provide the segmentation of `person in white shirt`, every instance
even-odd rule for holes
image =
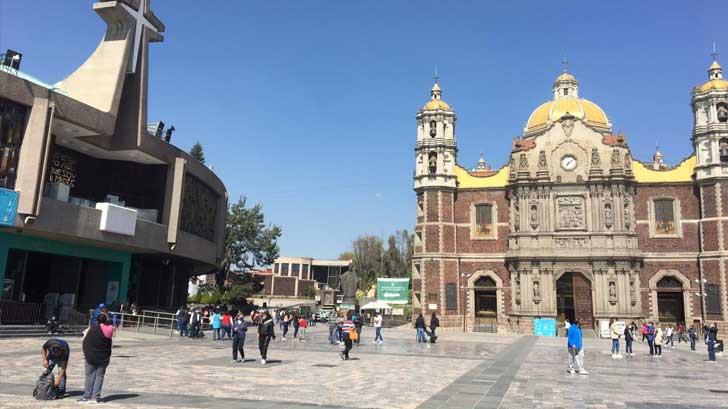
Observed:
[[[376,333],[374,342],[378,344],[382,344],[383,342],[383,338],[381,334],[382,324],[383,319],[381,313],[377,313],[377,314],[374,319],[374,323],[375,331]]]

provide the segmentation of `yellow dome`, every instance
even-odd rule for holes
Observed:
[[[429,101],[428,101],[423,108],[425,110],[443,110],[450,111],[452,110],[450,106],[445,102],[440,99],[433,99]]]
[[[533,111],[528,120],[525,131],[529,132],[545,128],[549,122],[555,122],[568,114],[579,119],[586,121],[588,124],[603,127],[609,127],[609,122],[605,113],[599,106],[592,102],[581,98],[570,98],[561,98],[555,101],[549,101],[541,105]]]
[[[696,92],[707,92],[713,90],[728,90],[728,80],[722,79],[715,79],[707,82],[696,88]]]
[[[567,72],[564,72],[556,78],[555,82],[564,81],[576,81],[576,78],[571,74]]]

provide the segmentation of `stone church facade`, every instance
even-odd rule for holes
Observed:
[[[605,112],[596,104],[581,97],[577,79],[565,70],[553,83],[553,98],[536,108],[527,120],[523,135],[514,140],[507,167],[491,171],[482,158],[475,169],[468,170],[457,163],[456,113],[443,99],[438,82],[433,86],[430,100],[417,113],[414,184],[417,211],[412,281],[415,313],[437,312],[443,325],[471,330],[531,331],[534,318],[579,319],[588,327],[596,326],[598,320],[613,318],[693,323],[705,321],[728,321],[726,270],[728,259],[728,85],[715,59],[708,69],[708,81],[692,89],[691,104],[694,116],[693,152],[676,167],[665,166],[658,148],[650,164],[633,159],[626,136],[615,133]]]

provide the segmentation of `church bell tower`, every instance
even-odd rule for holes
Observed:
[[[455,240],[454,203],[456,199],[457,179],[455,172],[457,149],[455,134],[456,114],[442,98],[442,92],[436,75],[435,82],[431,90],[431,98],[417,113],[417,141],[415,149],[414,189],[417,196],[417,221],[415,227],[413,266],[413,277],[414,307],[417,312],[427,313],[436,312],[445,320],[451,319],[446,314],[445,297],[440,297],[441,290],[440,286],[443,280],[455,281],[457,277],[457,262],[446,254],[455,255]]]

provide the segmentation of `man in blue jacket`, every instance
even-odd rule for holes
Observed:
[[[569,328],[567,336],[567,344],[569,355],[569,373],[573,374],[578,373],[585,375],[588,375],[588,371],[583,368],[583,360],[584,356],[582,340],[582,335],[580,321],[576,320]]]

